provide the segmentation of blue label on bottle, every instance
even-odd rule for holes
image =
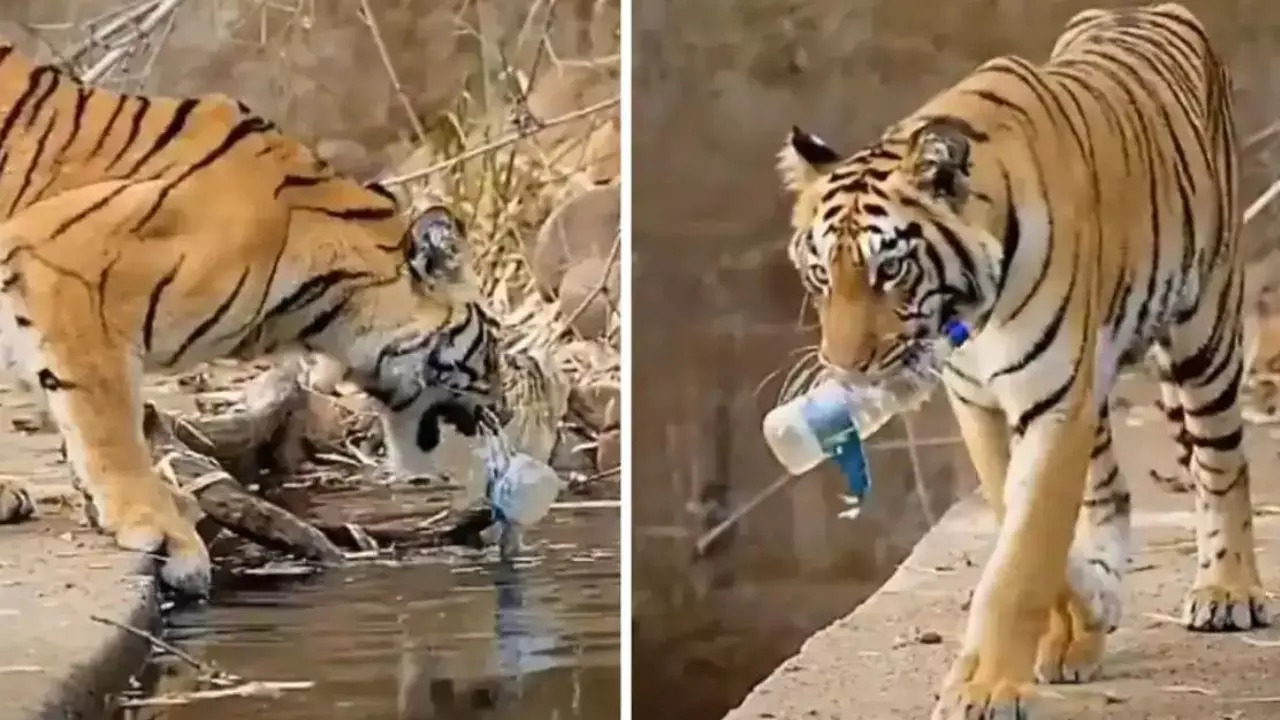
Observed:
[[[817,439],[823,451],[834,459],[846,479],[850,494],[861,499],[869,489],[870,483],[862,442],[851,415],[847,397],[833,398],[829,396],[809,397],[801,408],[801,414]]]
[[[857,435],[847,402],[844,398],[819,397],[807,397],[801,408],[801,414],[824,452],[829,455],[850,435]]]
[[[850,494],[860,500],[867,494],[871,483],[864,449],[858,433],[852,432],[847,435],[842,442],[835,447],[832,456],[846,479]]]

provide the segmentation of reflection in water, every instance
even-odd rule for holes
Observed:
[[[532,546],[511,563],[498,562],[495,553],[455,552],[431,554],[408,565],[367,565],[292,582],[236,581],[220,590],[208,607],[171,616],[167,638],[204,660],[253,680],[313,680],[315,687],[275,698],[221,699],[165,709],[155,720],[212,720],[268,712],[274,720],[358,719],[363,720],[428,720],[603,719],[619,717],[619,604],[618,519],[615,513],[592,511],[580,513],[554,512],[525,540]],[[155,663],[161,675],[156,692],[173,692],[190,686],[190,669],[167,659]]]

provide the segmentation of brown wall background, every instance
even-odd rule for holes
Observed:
[[[692,561],[692,544],[705,525],[776,479],[779,470],[759,439],[759,421],[779,389],[776,379],[757,392],[762,381],[815,333],[800,324],[801,290],[782,248],[786,237],[785,199],[774,176],[774,155],[789,125],[798,124],[849,150],[991,55],[1011,52],[1043,60],[1068,17],[1084,7],[1123,4],[1098,0],[634,0],[633,260],[633,504],[635,523],[635,691],[637,718],[716,718],[810,633],[856,606],[883,581],[929,524],[925,504],[936,517],[969,482],[967,463],[951,452],[933,451],[927,476],[930,500],[922,503],[901,456],[883,455],[874,464],[878,491],[858,522],[835,519],[841,482],[830,475],[802,479],[748,516],[709,560]],[[1280,4],[1270,0],[1186,0],[1203,19],[1234,71],[1241,135],[1248,136],[1280,117]],[[1280,171],[1280,148],[1254,152],[1244,162],[1246,202]],[[950,412],[934,407],[923,421],[946,433]],[[1264,247],[1269,214],[1249,229],[1251,246]]]

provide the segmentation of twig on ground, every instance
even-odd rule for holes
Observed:
[[[395,94],[410,123],[419,144],[423,146],[428,145],[428,136],[422,123],[405,92],[382,36],[380,27],[372,11],[368,0],[361,0],[361,10],[362,18],[369,30]]]
[[[1240,636],[1240,640],[1246,644],[1254,647],[1265,648],[1275,648],[1280,647],[1280,640],[1270,640],[1255,638],[1248,636]]]
[[[584,500],[582,501],[575,501],[555,502],[549,507],[553,510],[576,510],[599,509],[621,509],[621,500]]]
[[[1243,224],[1248,224],[1269,204],[1278,196],[1280,196],[1280,178],[1274,182],[1256,199],[1250,204],[1244,212],[1243,219]]]
[[[356,559],[358,553],[368,553],[390,548],[402,550],[434,548],[452,545],[469,546],[478,546],[482,544],[480,534],[494,523],[493,512],[487,507],[472,507],[457,511],[447,510],[411,527],[372,526],[368,524],[358,525],[348,522],[331,523],[319,520],[312,524],[332,542],[355,551],[346,555],[347,560]],[[378,545],[374,551],[363,544],[365,540],[371,540]]]
[[[1255,133],[1246,139],[1241,145],[1241,150],[1246,151],[1250,150],[1254,147],[1266,141],[1280,132],[1280,120],[1277,120],[1266,127],[1262,130]]]
[[[118,700],[118,707],[125,708],[158,707],[184,705],[197,700],[218,699],[232,697],[277,697],[285,690],[307,690],[314,687],[314,681],[247,681],[233,685],[210,689],[160,695],[142,698],[126,698]]]
[[[594,474],[583,479],[583,482],[592,482],[609,478],[615,476],[619,476],[621,472],[621,466],[616,466],[594,473]]]
[[[92,621],[111,626],[145,640],[154,647],[170,653],[193,668],[203,676],[210,679],[222,678],[233,683],[241,679],[237,676],[226,672],[209,663],[202,661],[188,653],[144,630],[92,613],[89,617]]]
[[[1261,696],[1257,697],[1224,697],[1220,701],[1239,704],[1263,704],[1280,703],[1280,696]]]
[[[598,103],[543,122],[536,126],[519,131],[478,147],[472,148],[446,160],[441,161],[425,168],[401,175],[387,178],[380,182],[384,185],[396,185],[419,179],[451,168],[466,161],[492,152],[548,129],[574,121],[620,105],[621,100],[620,96],[615,96]]]
[[[1219,694],[1216,690],[1195,686],[1183,685],[1168,685],[1160,688],[1162,691],[1172,693],[1181,693],[1205,696],[1215,696]]]

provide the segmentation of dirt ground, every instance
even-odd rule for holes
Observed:
[[[1173,451],[1150,405],[1152,387],[1132,384],[1124,395],[1135,405],[1117,414],[1116,447],[1120,449],[1120,463],[1135,495],[1133,565],[1126,582],[1126,607],[1121,626],[1109,639],[1108,653],[1099,679],[1085,685],[1045,687],[1033,710],[1035,720],[1260,720],[1280,717],[1280,693],[1276,681],[1280,627],[1239,634],[1191,634],[1171,622],[1195,570],[1191,496],[1158,489],[1146,476],[1155,458]],[[931,531],[886,585],[856,611],[816,634],[754,690],[725,720],[836,718],[843,720],[928,717],[937,684],[955,652],[965,615],[962,608],[994,538],[994,522],[982,502],[975,497],[961,502]],[[1256,425],[1247,431],[1247,450],[1253,465],[1257,533],[1264,580],[1274,592],[1280,578],[1280,429]],[[1280,609],[1273,598],[1273,615]]]

